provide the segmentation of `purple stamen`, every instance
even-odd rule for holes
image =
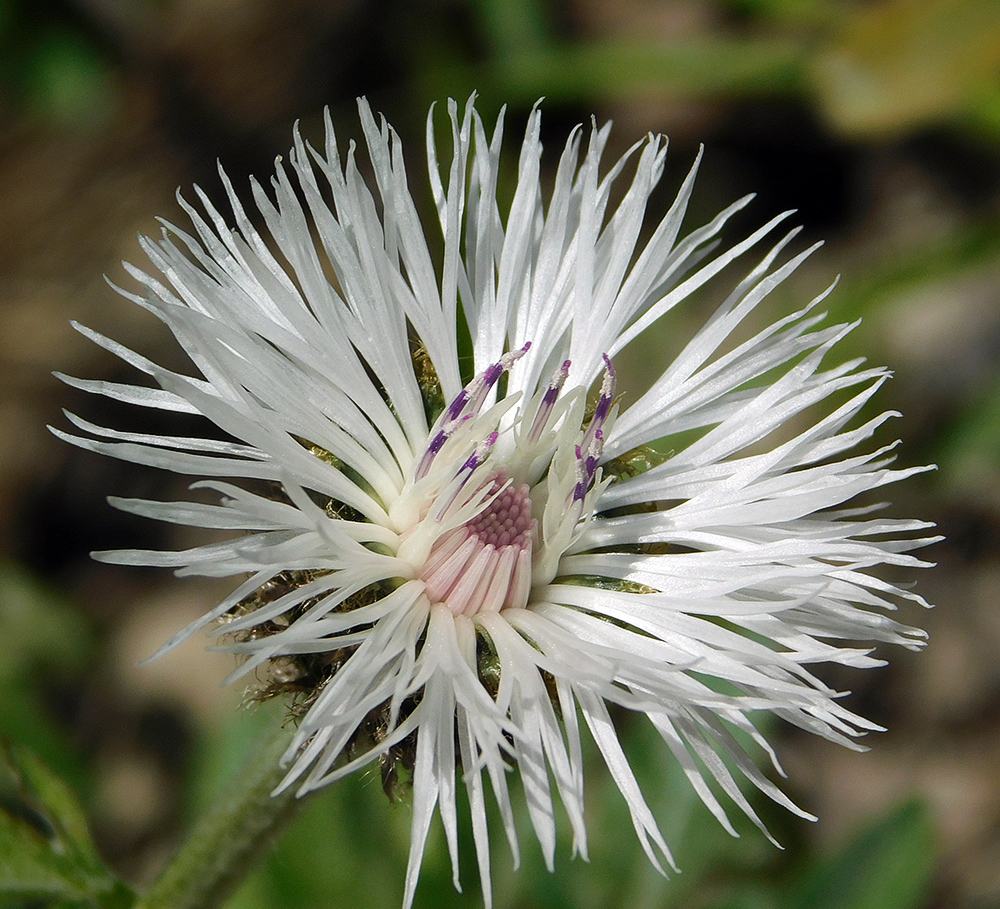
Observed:
[[[462,466],[460,473],[465,471],[472,472],[479,466],[480,462],[478,451],[474,451]]]
[[[435,435],[422,457],[415,474],[415,479],[421,479],[428,471],[434,459],[441,449],[449,437],[449,433],[442,430]]]
[[[458,419],[466,405],[469,397],[469,392],[467,387],[458,394],[446,412],[445,423]]]
[[[583,501],[589,488],[589,480],[584,462],[581,446],[575,446],[577,482],[575,485],[572,500],[573,504]]]
[[[505,369],[502,361],[491,365],[484,373],[484,382],[487,387],[492,387],[503,373]]]
[[[415,474],[416,481],[423,478],[429,471],[434,460],[456,428],[470,419],[472,415],[467,415],[457,420],[447,420],[433,438],[422,457]]]
[[[543,398],[543,405],[547,405],[550,407],[554,404],[568,376],[571,364],[571,360],[565,360],[551,381],[548,388]]]
[[[508,371],[515,362],[527,352],[531,345],[528,341],[522,348],[516,351],[512,351],[502,356],[499,361],[490,366],[467,386],[468,398],[466,409],[473,413],[477,413],[490,390],[494,387],[504,372]]]
[[[528,444],[534,444],[538,442],[546,426],[549,417],[568,376],[571,364],[571,360],[566,360],[554,375],[544,395],[538,411],[535,416],[527,438]]]
[[[428,454],[435,455],[440,451],[450,434],[444,431],[440,431],[432,441],[428,448]]]
[[[490,451],[498,439],[499,433],[494,431],[484,440],[474,450],[456,473],[455,477],[451,484],[438,500],[436,509],[435,520],[442,520],[477,469],[482,465]]]
[[[609,357],[605,354],[603,358],[607,367],[603,377],[600,398],[595,409],[594,415],[584,435],[583,446],[589,450],[593,441],[597,436],[610,413],[614,400],[617,385],[616,372]]]
[[[490,450],[497,441],[499,433],[493,430],[487,438],[480,443],[462,466],[459,472],[467,471],[471,474],[476,468],[482,464]]]
[[[595,411],[594,420],[598,425],[602,424],[607,417],[614,398],[616,387],[616,373],[609,357],[605,354],[603,358],[606,365],[606,369],[602,383],[601,396]]]
[[[507,353],[467,385],[455,398],[438,420],[431,440],[422,456],[415,473],[415,479],[420,480],[429,472],[436,457],[446,442],[462,424],[476,416],[486,396],[506,371],[531,348],[530,341],[518,350]],[[472,470],[477,466],[496,440],[497,434],[493,433],[489,442],[478,448],[462,468]]]

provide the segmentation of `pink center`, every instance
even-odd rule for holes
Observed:
[[[516,487],[508,485],[487,507],[466,524],[443,535],[434,545],[421,573],[431,601],[445,603],[455,615],[499,611],[505,608],[521,608],[527,603],[531,585],[531,558],[537,523],[531,516],[531,502],[527,485]],[[497,475],[491,482],[494,490],[502,486],[507,478]]]

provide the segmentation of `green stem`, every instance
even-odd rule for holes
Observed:
[[[266,743],[229,784],[215,805],[198,821],[187,840],[146,894],[138,898],[132,909],[209,909],[220,906],[274,842],[280,833],[298,812],[307,799],[296,798],[294,787],[274,797],[271,793],[285,775],[278,761],[290,741],[288,730],[279,730],[279,734]]]

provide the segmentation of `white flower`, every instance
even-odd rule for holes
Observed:
[[[201,375],[173,373],[83,327],[80,331],[156,381],[157,388],[67,378],[77,387],[135,405],[204,416],[230,437],[179,438],[110,430],[70,417],[85,436],[58,435],[91,450],[203,479],[192,487],[217,493],[216,504],[112,499],[117,508],[165,521],[241,532],[233,539],[178,552],[129,551],[98,554],[105,562],[172,567],[181,575],[250,575],[226,600],[168,642],[161,653],[219,619],[230,650],[246,657],[234,677],[269,668],[271,686],[311,688],[288,759],[286,785],[313,791],[378,758],[388,779],[412,771],[412,843],[404,904],[410,905],[433,812],[439,809],[457,878],[456,780],[467,787],[482,886],[490,903],[485,773],[515,858],[518,851],[506,776],[512,764],[520,771],[532,824],[550,868],[554,858],[556,793],[568,814],[576,851],[586,856],[581,727],[586,726],[628,805],[642,847],[657,868],[672,858],[625,758],[609,707],[646,714],[710,811],[733,831],[710,782],[764,829],[730,771],[733,767],[779,804],[803,815],[755,766],[735,736],[742,732],[775,759],[747,712],[763,710],[844,745],[875,725],[851,713],[811,671],[812,664],[879,665],[858,639],[920,647],[922,634],[885,616],[898,600],[921,598],[867,573],[874,565],[925,565],[910,554],[925,523],[884,518],[844,502],[915,472],[889,468],[888,449],[851,455],[891,414],[854,426],[854,418],[888,374],[857,361],[826,368],[825,355],[853,326],[821,327],[816,302],[751,336],[733,339],[748,314],[813,251],[778,260],[796,230],[778,240],[644,395],[618,399],[613,358],[688,296],[786,221],[781,214],[735,246],[715,248],[720,230],[748,197],[680,240],[697,162],[666,215],[642,241],[646,205],[665,168],[666,141],[651,136],[600,175],[609,127],[573,131],[562,153],[551,193],[542,195],[538,110],[530,116],[509,211],[497,205],[502,119],[490,138],[472,106],[449,105],[454,155],[442,170],[428,117],[429,176],[444,242],[436,263],[408,188],[399,138],[361,102],[360,115],[377,187],[372,191],[359,173],[353,143],[343,159],[328,121],[325,155],[296,138],[286,165],[279,158],[270,193],[251,183],[265,231],[256,229],[224,174],[235,229],[197,189],[208,219],[184,202],[195,235],[167,224],[162,240],[142,244],[162,280],[128,267],[145,292],[128,296],[167,324]],[[608,201],[627,168],[632,174],[617,206]],[[465,329],[471,338],[472,364],[458,357]]]

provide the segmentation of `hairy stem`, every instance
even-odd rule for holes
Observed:
[[[278,761],[290,741],[289,731],[282,729],[255,754],[228,785],[215,804],[197,823],[175,856],[145,895],[139,897],[132,909],[209,909],[220,906],[259,861],[307,800],[296,797],[294,787],[274,797],[271,793],[285,775]]]

